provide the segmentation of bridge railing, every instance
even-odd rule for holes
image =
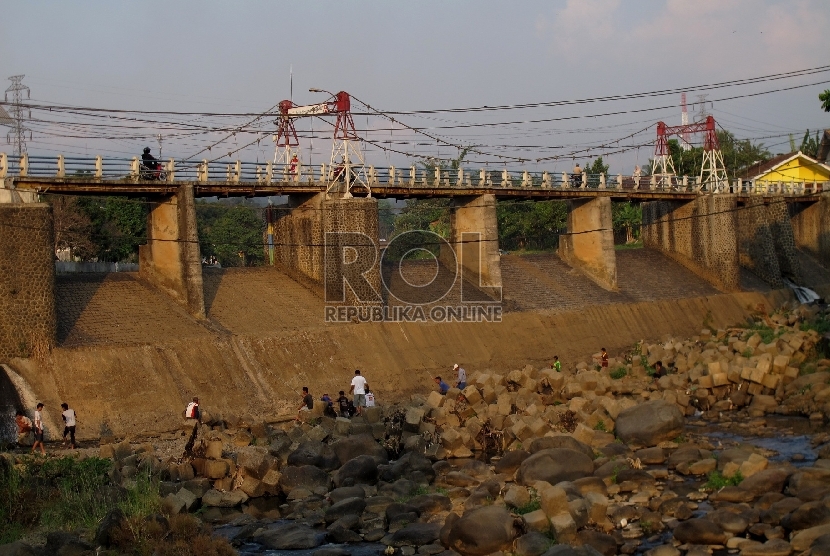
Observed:
[[[416,189],[426,188],[540,190],[604,190],[678,192],[707,192],[749,195],[808,195],[830,190],[830,182],[758,181],[736,179],[702,183],[699,177],[667,175],[646,175],[597,174],[480,168],[476,169],[463,167],[457,169],[406,167],[380,167],[368,166],[361,177],[373,189],[406,187]],[[139,157],[28,156],[16,157],[0,152],[0,179],[17,176],[90,181],[171,182],[223,183],[231,187],[236,184],[259,185],[294,183],[300,185],[318,186],[333,181],[336,170],[328,165],[310,166],[299,164],[286,165],[263,162],[188,160],[158,160],[159,171],[147,170]]]

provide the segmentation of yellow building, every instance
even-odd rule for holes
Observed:
[[[754,165],[746,169],[742,174],[742,179],[750,179],[756,182],[765,183],[789,182],[806,183],[820,183],[830,181],[830,166],[800,152],[776,156],[768,161]]]

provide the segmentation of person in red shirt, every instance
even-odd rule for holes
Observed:
[[[605,347],[601,348],[601,366],[606,369],[609,365],[609,359],[608,354],[605,348],[603,348]]]

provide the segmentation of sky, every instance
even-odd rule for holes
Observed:
[[[707,92],[706,108],[724,129],[767,145],[773,153],[788,152],[790,132],[799,143],[805,129],[830,128],[830,115],[821,111],[817,95],[830,86],[830,68],[809,75],[705,91],[695,87],[830,65],[830,13],[825,0],[575,0],[499,2],[491,1],[339,2],[191,1],[0,1],[0,78],[24,73],[33,104],[115,109],[107,119],[84,111],[32,111],[30,154],[129,157],[148,145],[157,153],[160,132],[164,157],[227,158],[261,162],[273,158],[273,117],[261,118],[249,126],[252,116],[218,116],[214,114],[264,113],[289,96],[299,106],[323,101],[328,96],[307,89],[343,90],[382,113],[568,101],[690,87],[688,103]],[[365,142],[366,164],[407,166],[429,157],[454,158],[462,146],[473,146],[467,157],[470,167],[563,171],[603,154],[613,173],[627,173],[652,156],[656,121],[680,124],[680,94],[528,108],[396,115],[394,123],[354,102],[355,124]],[[328,163],[332,118],[297,122],[304,163]],[[135,122],[129,110],[199,112],[212,115],[140,116]],[[0,144],[0,151],[11,153],[11,145]],[[801,87],[762,95],[776,88]],[[692,120],[700,105],[690,106]]]

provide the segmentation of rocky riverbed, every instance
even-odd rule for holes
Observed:
[[[559,371],[547,367],[470,373],[467,389],[414,396],[402,404],[368,408],[363,417],[332,419],[312,412],[304,423],[257,423],[246,417],[206,413],[192,450],[181,455],[193,423],[183,423],[181,434],[161,445],[104,439],[99,454],[113,460],[112,481],[127,484],[143,471],[159,478],[165,514],[195,512],[244,554],[456,554],[469,555],[646,554],[659,555],[729,553],[746,555],[830,554],[830,435],[825,426],[830,410],[830,362],[822,335],[828,313],[801,307],[767,314],[760,308],[753,322],[723,330],[702,329],[697,337],[640,343],[600,368],[592,358]],[[652,377],[657,360],[669,370],[665,377]]]

